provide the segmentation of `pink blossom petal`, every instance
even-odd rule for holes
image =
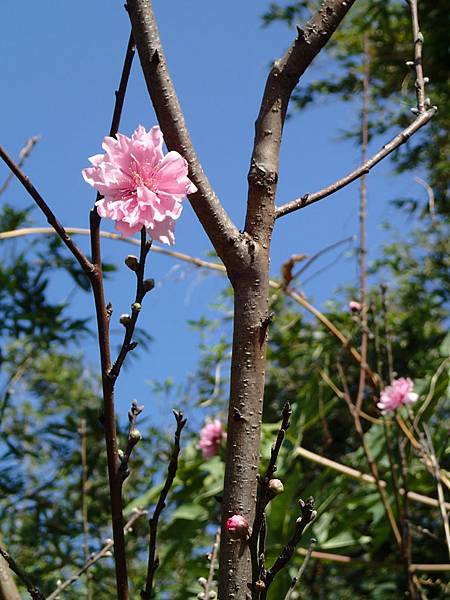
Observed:
[[[181,201],[186,194],[195,192],[197,188],[188,178],[188,166],[183,157],[176,152],[170,152],[164,156],[162,149],[163,137],[159,127],[154,127],[148,132],[140,125],[130,138],[118,133],[116,137],[105,137],[102,145],[105,153],[93,156],[90,160],[92,166],[82,170],[83,179],[105,197],[96,203],[98,213],[101,217],[110,218],[116,221],[116,227],[125,237],[137,232],[144,226],[153,238],[167,244],[173,244],[175,221],[180,215],[182,210]]]

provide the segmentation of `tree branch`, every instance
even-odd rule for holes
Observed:
[[[69,236],[64,228],[45,201],[26,175],[22,172],[20,168],[7,153],[0,144],[0,157],[20,182],[47,218],[48,223],[52,226],[55,231],[78,262],[90,280],[92,280],[94,267],[81,250],[77,246]]]
[[[417,4],[417,0],[408,0],[411,12],[414,52],[414,61],[408,61],[406,65],[415,68],[416,78],[415,85],[417,101],[417,108],[410,109],[417,115],[416,119],[407,127],[386,144],[371,158],[363,163],[356,169],[332,184],[314,193],[308,193],[296,199],[277,208],[275,214],[275,219],[295,211],[306,207],[336,192],[362,176],[367,175],[373,167],[402,145],[432,119],[437,111],[437,106],[431,106],[430,100],[425,96],[425,86],[428,81],[423,75],[422,57],[423,37],[419,27]]]
[[[134,349],[136,342],[132,343],[132,338],[141,309],[142,302],[146,294],[154,288],[154,282],[152,279],[144,280],[145,272],[145,264],[148,253],[151,248],[152,242],[147,240],[147,235],[144,226],[141,231],[140,254],[139,259],[131,255],[126,257],[125,261],[127,265],[136,275],[136,290],[135,299],[131,306],[131,316],[127,315],[122,315],[121,322],[125,329],[125,335],[117,358],[109,372],[109,376],[114,382],[117,378],[124,361],[128,353]]]
[[[202,168],[193,146],[168,68],[159,35],[151,0],[127,0],[127,6],[146,83],[168,149],[177,151],[187,160],[189,167],[189,176],[198,188],[198,192],[189,195],[189,200],[215,249],[224,262],[231,256],[232,245],[238,242],[240,235],[215,194]]]
[[[316,56],[326,44],[353,4],[355,0],[325,0],[320,9],[305,26],[305,30],[299,28],[297,37],[285,54],[275,62],[268,76],[259,114],[255,126],[255,139],[248,178],[249,186],[248,205],[245,230],[257,241],[261,236],[261,227],[271,231],[276,214],[274,212],[274,201],[278,177],[279,154],[284,124],[291,95],[300,78]]]
[[[38,587],[35,586],[30,578],[25,571],[21,568],[4,548],[0,547],[0,554],[3,558],[8,564],[9,568],[17,575],[21,582],[25,585],[28,592],[33,600],[45,600],[45,597]]]
[[[159,498],[152,516],[149,520],[149,525],[150,531],[147,575],[145,588],[141,591],[140,595],[143,600],[150,600],[152,596],[154,576],[159,564],[159,559],[156,555],[157,527],[160,515],[166,505],[166,499],[175,478],[178,466],[178,458],[180,450],[180,443],[181,433],[185,425],[187,420],[183,418],[182,412],[173,410],[177,425],[175,435],[174,444],[165,482],[160,494]]]
[[[253,593],[254,597],[260,597],[256,587],[256,582],[260,579],[262,571],[264,573],[264,557],[265,551],[264,544],[265,510],[270,500],[274,498],[274,494],[271,492],[269,484],[277,468],[276,463],[289,423],[292,412],[290,404],[286,403],[282,412],[282,421],[277,436],[276,440],[271,449],[271,453],[269,463],[263,476],[258,476],[258,487],[255,514],[251,535],[248,543],[250,550],[252,565],[252,579]]]
[[[281,217],[310,205],[331,195],[348,185],[360,177],[369,173],[371,169],[399,147],[409,140],[409,138],[430,121],[437,111],[437,107],[432,107],[425,112],[419,115],[412,123],[385,145],[374,155],[368,160],[350,173],[332,184],[314,193],[308,193],[303,196],[281,206],[277,208],[275,218]]]
[[[19,160],[17,165],[20,169],[22,167],[25,161],[31,153],[34,147],[40,140],[42,136],[31,136],[27,141],[24,147],[20,150],[19,155]],[[13,172],[9,173],[4,182],[0,187],[0,196],[4,193],[8,187],[14,176]]]

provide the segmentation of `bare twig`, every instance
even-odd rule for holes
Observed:
[[[417,590],[414,579],[411,572],[412,554],[412,541],[410,523],[408,488],[408,466],[405,448],[407,443],[407,438],[401,438],[398,443],[400,462],[400,466],[403,485],[405,492],[401,509],[400,516],[402,528],[402,547],[403,561],[405,572],[406,585],[410,599],[415,600]]]
[[[364,163],[340,179],[328,186],[314,193],[308,193],[296,199],[281,206],[276,209],[276,219],[317,202],[333,194],[359,178],[363,175],[367,175],[371,170],[375,166],[385,158],[406,142],[417,132],[432,119],[437,111],[437,107],[432,107],[425,112],[420,114],[411,124],[398,134],[389,142],[384,145],[380,150]]]
[[[139,406],[134,399],[128,412],[129,426],[129,433],[126,448],[120,456],[121,460],[120,470],[124,481],[129,474],[129,460],[134,449],[141,439],[141,435],[139,431],[136,427],[136,421],[138,417],[144,409],[143,405]]]
[[[80,451],[82,472],[81,489],[81,508],[83,528],[83,541],[84,559],[86,563],[89,558],[89,531],[88,508],[88,498],[87,494],[88,476],[87,449],[87,436],[86,419],[82,418],[80,424],[79,430],[78,431],[80,435]],[[92,600],[92,594],[90,582],[90,575],[86,572],[86,596],[87,600]]]
[[[97,562],[102,558],[110,556],[110,553],[114,546],[113,540],[108,540],[101,550],[91,556],[77,572],[69,578],[60,584],[58,586],[45,600],[57,600],[61,593],[73,584]],[[124,533],[125,535],[131,531],[134,523],[143,516],[147,514],[147,511],[137,508],[133,510],[133,514],[124,526]]]
[[[190,195],[189,200],[218,253],[222,257],[228,253],[230,241],[239,239],[239,232],[222,206],[204,172],[194,149],[179,102],[169,71],[160,39],[151,0],[127,0],[127,6],[146,83],[168,149],[178,151],[187,160],[189,167],[189,176],[198,188],[198,192]]]
[[[314,509],[314,500],[310,498],[305,501],[300,500],[301,516],[297,519],[294,534],[285,546],[271,568],[266,572],[264,580],[265,587],[264,588],[261,595],[261,600],[266,600],[268,589],[276,576],[288,563],[292,557],[295,551],[295,549],[302,537],[304,531],[309,524],[315,519],[316,513]]]
[[[255,514],[251,535],[248,543],[250,550],[252,565],[252,590],[255,598],[259,598],[259,591],[256,586],[256,582],[262,578],[264,581],[264,557],[265,551],[264,544],[265,532],[261,532],[265,522],[265,510],[267,505],[274,496],[271,492],[269,484],[277,468],[276,463],[289,423],[292,412],[290,404],[286,403],[282,412],[282,421],[277,436],[276,440],[271,449],[271,456],[266,470],[263,476],[258,476],[258,487]]]
[[[367,267],[366,262],[367,254],[366,227],[367,205],[367,184],[366,177],[364,174],[360,179],[360,196],[359,219],[360,230],[359,251],[360,291],[360,297],[361,309],[360,314],[361,336],[361,341],[360,352],[362,360],[361,365],[367,363],[368,347],[368,313],[367,290]],[[361,157],[362,163],[366,162],[369,137],[370,81],[370,58],[368,38],[368,34],[366,32],[363,37],[363,103],[361,117]],[[355,411],[360,412],[363,404],[366,380],[366,370],[360,366],[358,387],[355,404]]]
[[[219,527],[216,533],[214,541],[211,552],[208,556],[209,564],[209,570],[207,579],[203,578],[199,578],[199,582],[203,589],[204,598],[206,599],[213,598],[217,597],[214,583],[214,579],[218,554],[220,543],[220,538],[221,532]]]
[[[109,372],[109,376],[113,381],[117,379],[124,361],[128,353],[135,347],[135,343],[132,342],[132,338],[141,309],[141,305],[145,295],[154,288],[154,282],[152,279],[144,280],[145,272],[145,264],[147,256],[153,242],[147,240],[146,228],[142,227],[141,234],[140,255],[138,260],[133,256],[127,257],[126,264],[136,273],[136,290],[135,299],[131,307],[131,316],[124,315],[122,319],[122,324],[125,328],[124,339],[117,358]]]
[[[178,458],[180,450],[180,443],[181,433],[186,423],[182,413],[178,411],[173,411],[177,425],[174,440],[174,444],[168,468],[165,482],[160,494],[154,511],[149,521],[150,534],[149,535],[149,545],[147,575],[145,588],[141,591],[140,595],[143,600],[150,600],[152,597],[154,577],[156,571],[159,565],[159,559],[156,554],[157,530],[160,515],[166,505],[166,499],[175,478],[178,466]]]
[[[417,0],[408,0],[411,10],[414,51],[414,62],[406,64],[415,68],[416,76],[415,84],[417,100],[417,108],[411,109],[413,113],[417,115],[416,119],[407,127],[386,144],[374,155],[368,160],[364,160],[360,166],[341,179],[315,193],[309,193],[277,208],[275,217],[278,218],[292,212],[310,205],[336,192],[354,181],[360,177],[368,174],[372,168],[406,142],[417,132],[433,118],[437,111],[437,107],[431,104],[425,93],[425,85],[428,80],[423,74],[422,57],[423,37],[419,26],[417,6]]]
[[[45,201],[26,175],[22,172],[20,168],[11,158],[4,149],[0,145],[0,157],[6,164],[36,203],[47,218],[47,220],[76,259],[91,281],[93,274],[93,266],[90,262],[69,236],[64,228]]]
[[[311,558],[313,551],[314,546],[317,541],[315,538],[311,538],[309,546],[304,559],[295,577],[293,577],[290,587],[284,599],[285,600],[290,600],[293,592],[295,588],[300,580]]]
[[[416,88],[417,107],[416,112],[422,114],[426,112],[426,108],[429,107],[430,102],[426,97],[425,86],[426,82],[424,77],[422,60],[423,38],[423,34],[421,33],[419,24],[417,0],[408,0],[410,6],[412,29],[414,48],[414,61],[413,65],[416,73],[415,90]]]
[[[34,147],[40,140],[42,136],[31,136],[27,141],[25,145],[19,153],[18,167],[21,168],[28,157],[31,153]],[[4,182],[0,188],[0,196],[4,193],[14,177],[14,173],[10,172]]]
[[[342,366],[338,362],[337,367],[343,384],[345,396],[344,396],[348,406],[349,412],[353,419],[356,432],[359,435],[369,468],[376,483],[377,488],[396,542],[399,547],[401,546],[401,536],[391,507],[385,489],[380,483],[381,479],[379,475],[378,468],[369,447],[366,442],[363,430],[358,412],[351,399],[346,377]]]
[[[433,474],[435,478],[438,497],[439,506],[443,524],[448,551],[450,558],[450,532],[449,519],[447,511],[447,506],[445,502],[444,492],[442,487],[439,467],[437,457],[435,452],[431,433],[427,425],[424,425],[423,428],[426,436],[422,439],[422,443],[425,443],[427,447],[427,453],[430,457],[432,462]]]
[[[110,343],[109,322],[113,308],[110,304],[106,305],[103,281],[103,271],[101,255],[100,232],[101,219],[94,205],[90,213],[90,236],[93,271],[91,282],[96,314],[101,369],[103,402],[103,421],[107,458],[114,550],[115,568],[118,600],[128,600],[129,596],[122,502],[123,473],[121,467],[117,437],[115,414],[114,391],[115,378],[110,376],[112,365]],[[118,130],[130,72],[134,55],[134,37],[130,34],[124,61],[118,90],[115,95],[115,103],[110,130],[110,136],[115,136]],[[98,192],[95,199],[100,200]]]
[[[14,572],[23,584],[25,585],[28,592],[33,600],[45,600],[45,597],[38,587],[36,587],[30,578],[25,571],[21,568],[4,548],[0,547],[0,554],[3,558],[8,564],[9,568]]]

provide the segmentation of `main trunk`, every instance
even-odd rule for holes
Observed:
[[[222,529],[220,557],[219,600],[245,600],[249,595],[247,584],[251,582],[250,557],[246,542],[231,541],[226,528],[226,519],[234,514],[244,515],[251,526],[254,516],[258,468],[260,460],[260,440],[266,361],[266,334],[269,321],[268,305],[269,287],[269,268],[268,249],[250,241],[250,251],[253,263],[241,273],[233,283],[234,291],[234,323],[230,398],[228,419],[227,456],[226,461],[222,517]]]

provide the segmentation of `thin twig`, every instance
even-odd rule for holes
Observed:
[[[296,199],[281,206],[276,209],[276,219],[300,209],[304,208],[329,196],[348,185],[359,178],[363,175],[367,175],[371,170],[375,166],[406,142],[417,132],[431,120],[437,111],[437,107],[433,107],[422,113],[407,127],[390,141],[384,145],[380,150],[364,163],[340,179],[328,186],[314,193],[308,193]]]
[[[314,546],[317,541],[315,538],[311,538],[309,546],[304,559],[297,573],[293,578],[289,589],[285,596],[284,600],[290,600],[293,592],[295,588],[300,580],[311,558],[313,551]]]
[[[361,309],[360,313],[361,339],[360,352],[363,364],[367,363],[368,349],[368,313],[367,290],[367,243],[366,239],[367,235],[366,229],[367,207],[367,187],[366,174],[360,178],[360,196],[359,219],[360,230],[359,251],[360,291],[360,297]],[[363,102],[361,118],[361,157],[362,163],[366,162],[369,137],[370,81],[370,58],[368,38],[368,34],[366,32],[363,37]],[[359,378],[358,387],[355,404],[355,411],[360,412],[363,403],[366,381],[366,370],[361,366],[359,370]]]
[[[275,577],[288,563],[292,557],[305,529],[316,517],[316,512],[314,509],[314,500],[310,498],[305,501],[300,500],[301,516],[297,519],[294,533],[290,540],[284,547],[271,568],[266,572],[264,580],[265,587],[261,595],[261,600],[266,600],[268,590]]]
[[[431,457],[433,472],[436,482],[439,506],[443,524],[449,556],[450,556],[450,531],[449,520],[447,510],[447,506],[445,502],[444,492],[442,487],[440,475],[440,471],[436,454],[435,452],[431,433],[427,425],[424,425],[425,438],[429,456]]]
[[[25,585],[28,592],[33,600],[45,600],[45,597],[41,591],[35,585],[25,571],[21,568],[4,548],[0,547],[0,554],[3,558],[8,564],[9,568],[14,572],[23,584]]]
[[[379,475],[378,468],[369,447],[366,442],[363,429],[361,424],[360,417],[351,399],[346,377],[341,364],[338,362],[337,367],[343,384],[345,396],[344,396],[348,406],[349,412],[353,419],[354,423],[355,429],[360,438],[365,456],[371,472],[374,479],[389,522],[396,542],[399,547],[401,546],[401,536],[391,507],[385,489],[380,483],[381,479]]]
[[[207,581],[203,579],[201,584],[203,588],[203,592],[205,595],[205,599],[210,598],[210,594],[216,590],[213,590],[216,565],[220,543],[221,532],[219,527],[216,533],[214,541],[211,552],[208,557],[209,561],[209,569]]]
[[[83,541],[84,559],[86,563],[89,558],[89,531],[88,508],[88,498],[87,494],[88,488],[88,474],[87,451],[87,436],[86,419],[82,417],[78,431],[80,435],[80,451],[82,472],[81,489],[81,508],[83,528]],[[92,594],[89,573],[86,573],[85,586],[86,584],[86,596],[87,600],[92,600]]]
[[[76,259],[88,277],[92,279],[94,267],[81,250],[80,250],[69,236],[64,228],[45,201],[26,175],[22,172],[20,168],[7,153],[0,144],[0,156],[12,172],[20,182],[47,218],[48,223],[52,226],[55,231]]]
[[[147,575],[145,588],[141,591],[140,595],[143,600],[149,600],[152,598],[154,578],[155,573],[159,565],[159,559],[156,555],[157,529],[160,515],[166,505],[166,499],[175,478],[178,466],[178,458],[180,450],[180,443],[181,433],[185,425],[187,420],[183,418],[182,412],[173,410],[176,421],[176,430],[174,438],[174,444],[168,468],[165,482],[160,494],[154,511],[149,521],[149,527],[150,531],[149,538],[149,545]]]
[[[19,153],[18,167],[21,168],[28,157],[31,153],[34,147],[40,140],[42,136],[31,136],[27,141],[25,145]],[[0,195],[2,195],[5,191],[11,182],[14,176],[12,172],[8,174],[8,175],[4,182],[0,188]]]
[[[135,299],[131,307],[131,316],[122,321],[125,331],[124,338],[118,356],[109,372],[109,376],[112,380],[116,380],[127,354],[135,347],[135,343],[132,342],[132,338],[141,309],[141,305],[145,295],[154,287],[154,280],[144,280],[145,272],[145,264],[147,256],[153,242],[147,240],[147,235],[144,226],[141,231],[141,240],[139,261],[132,256],[128,256],[126,260],[133,259],[128,265],[136,273],[136,290]]]
[[[264,537],[261,533],[265,518],[265,512],[268,502],[275,497],[270,489],[269,484],[277,468],[276,463],[287,430],[289,426],[290,419],[292,412],[290,404],[286,403],[282,411],[282,419],[276,440],[271,449],[270,459],[266,470],[263,476],[258,476],[258,487],[255,514],[251,535],[248,543],[250,550],[252,565],[252,588],[254,597],[258,599],[259,591],[256,587],[256,582],[261,578],[264,571],[264,556],[265,552],[264,543]]]
[[[422,60],[423,38],[423,34],[421,33],[419,24],[417,0],[408,0],[410,6],[412,29],[414,48],[414,61],[413,65],[415,70],[416,76],[415,86],[417,102],[417,112],[421,114],[426,112],[427,104],[429,107],[429,101],[427,102],[425,87],[426,82],[424,77]]]
[[[101,550],[91,556],[80,569],[69,578],[60,584],[58,586],[45,600],[57,600],[61,593],[73,584],[97,562],[102,558],[110,556],[110,553],[114,546],[113,540],[108,540]],[[137,508],[133,510],[133,514],[124,526],[124,533],[125,535],[131,531],[134,523],[141,517],[147,514],[148,511]]]
[[[222,249],[229,255],[229,245],[232,240],[238,240],[239,232],[222,206],[203,170],[194,148],[169,71],[160,39],[157,25],[153,12],[152,2],[148,0],[127,0],[126,6],[129,14],[145,80],[168,149],[177,151],[187,160],[189,167],[189,177],[199,190],[195,193],[189,195],[189,200],[219,255],[223,254]]]
[[[409,507],[408,488],[408,466],[405,449],[407,442],[406,438],[401,438],[398,442],[400,465],[403,487],[406,492],[403,497],[402,509],[399,516],[401,521],[402,529],[402,547],[403,561],[408,592],[411,600],[415,600],[417,589],[411,572],[412,554],[412,541],[410,523]]]

